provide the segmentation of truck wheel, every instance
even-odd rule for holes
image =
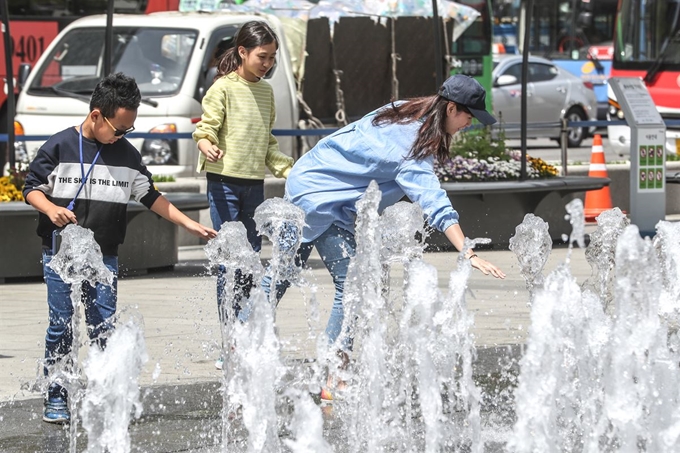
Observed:
[[[584,126],[578,127],[569,127],[567,135],[567,148],[573,148],[580,147],[581,143],[588,135],[588,128]],[[565,117],[569,122],[586,121],[588,120],[582,110],[574,107],[569,110],[565,116]],[[561,145],[561,135],[557,140]]]

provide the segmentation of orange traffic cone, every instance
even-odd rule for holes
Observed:
[[[606,186],[600,189],[587,191],[585,195],[585,203],[584,212],[586,221],[593,222],[598,215],[605,211],[613,208],[609,186]],[[588,177],[603,177],[608,178],[607,168],[605,162],[601,134],[596,134],[593,138],[591,157]]]

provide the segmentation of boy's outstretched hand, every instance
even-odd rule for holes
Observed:
[[[206,239],[211,239],[217,236],[217,232],[213,229],[205,226],[195,221],[192,221],[184,225],[184,228],[190,233],[198,237]]]
[[[198,237],[208,239],[216,237],[217,233],[214,229],[204,226],[188,217],[167,200],[164,196],[159,196],[150,208],[150,210],[175,224],[183,227],[190,233]]]

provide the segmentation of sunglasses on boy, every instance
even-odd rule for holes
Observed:
[[[104,116],[102,114],[102,116],[107,123],[114,131],[114,136],[118,137],[123,136],[135,130],[135,127],[133,126],[126,130],[121,130],[112,125],[110,121]]]

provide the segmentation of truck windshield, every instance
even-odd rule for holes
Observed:
[[[135,78],[143,96],[162,96],[175,94],[182,85],[198,32],[194,30],[154,28],[114,27],[113,32],[112,57],[112,72],[122,72]],[[103,75],[104,28],[100,27],[74,29],[63,37],[37,70],[37,75],[28,89],[28,93],[55,96],[62,96],[69,92],[75,95],[89,95]]]

